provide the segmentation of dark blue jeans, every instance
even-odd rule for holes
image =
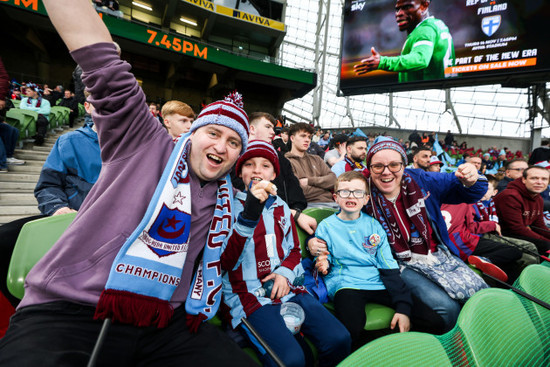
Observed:
[[[175,310],[172,321],[166,328],[160,329],[153,327],[139,327],[117,323],[111,325],[97,361],[97,366],[198,366],[202,367],[211,366],[257,366],[253,360],[234,342],[217,327],[208,323],[202,323],[197,333],[191,333],[186,327],[186,313],[183,306]],[[94,308],[67,302],[55,302],[19,309],[11,318],[8,330],[4,338],[0,340],[0,366],[86,366],[102,325],[102,321],[93,320]]]
[[[7,168],[6,159],[9,157],[13,157],[14,152],[19,136],[19,130],[9,124],[0,122],[0,168]]]
[[[401,273],[401,277],[411,291],[413,297],[419,300],[430,309],[434,311],[443,319],[444,325],[443,333],[452,329],[456,323],[461,309],[460,303],[452,298],[438,285],[423,275],[409,268],[405,268]]]
[[[315,345],[319,352],[319,366],[335,366],[351,352],[351,337],[346,328],[317,300],[309,294],[298,294],[289,301],[299,304],[303,309],[306,315],[300,331]],[[283,362],[287,367],[304,366],[306,362],[305,356],[299,343],[287,328],[280,314],[281,304],[263,306],[247,318],[250,323]],[[264,365],[271,366],[277,366],[270,357],[264,356]],[[258,342],[247,333],[251,342],[257,347]]]

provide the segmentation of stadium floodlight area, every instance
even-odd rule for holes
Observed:
[[[284,66],[309,70],[319,70],[319,64],[323,59],[319,53],[324,52],[325,59],[324,75],[317,79],[323,81],[320,116],[314,116],[314,102],[318,97],[318,88],[303,97],[286,103],[282,112],[292,121],[311,121],[325,128],[386,127],[394,127],[432,131],[452,131],[475,135],[530,137],[532,129],[542,129],[542,136],[550,136],[550,124],[544,117],[548,107],[543,103],[546,99],[545,83],[541,84],[544,91],[544,98],[532,98],[533,89],[504,87],[494,84],[466,87],[458,87],[447,89],[430,89],[400,92],[345,96],[339,96],[340,58],[340,47],[342,30],[344,1],[332,0],[328,8],[323,7],[318,0],[288,1],[284,21],[287,26],[287,33],[280,50],[280,58]],[[319,37],[323,48],[315,52]],[[326,38],[324,32],[326,19],[328,23]]]

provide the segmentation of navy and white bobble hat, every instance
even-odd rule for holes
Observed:
[[[228,95],[225,99],[214,102],[206,106],[200,113],[197,118],[193,123],[190,129],[190,133],[206,125],[213,124],[224,126],[234,130],[240,136],[242,144],[241,155],[245,152],[248,144],[249,128],[249,124],[248,117],[243,108],[242,96],[236,91]]]

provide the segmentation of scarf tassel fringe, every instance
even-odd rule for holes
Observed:
[[[202,322],[208,319],[208,317],[202,313],[198,313],[197,315],[193,315],[189,314],[186,315],[186,324],[188,328],[191,333],[195,333],[199,330],[198,329]]]
[[[167,326],[173,315],[174,310],[171,304],[167,301],[161,300],[157,298],[136,294],[131,292],[109,289],[103,291],[101,295],[95,312],[94,319],[102,319],[111,318],[113,322],[118,322],[126,324],[131,324],[140,327],[155,326],[159,328],[163,328]]]

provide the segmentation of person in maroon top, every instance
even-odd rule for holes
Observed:
[[[517,179],[508,184],[507,188],[494,198],[497,213],[500,220],[504,235],[512,237],[526,240],[535,244],[540,254],[546,255],[550,248],[550,230],[546,227],[543,216],[543,200],[540,194],[548,187],[550,174],[548,170],[541,167],[533,166],[526,169],[523,173],[523,177]]]

